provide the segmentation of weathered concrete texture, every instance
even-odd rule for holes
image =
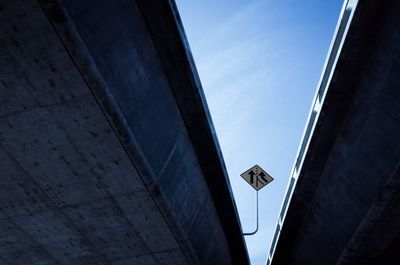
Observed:
[[[400,264],[398,245],[400,241],[400,185],[399,167],[400,163],[400,36],[400,1],[360,1],[358,5],[331,82],[293,195],[282,229],[272,264],[306,264],[310,265],[375,264],[389,265]]]
[[[159,17],[167,17],[166,28],[178,34],[181,29],[174,4],[168,1],[160,1],[156,13],[146,13],[146,4],[133,1],[42,1],[2,0],[0,4],[0,197],[0,264],[247,264],[248,260],[236,211],[223,164],[200,86],[190,55],[182,36],[172,34],[165,40],[166,46],[178,43],[176,54],[181,56],[171,59],[160,56],[160,48],[147,27],[156,27]],[[181,75],[169,76],[172,70],[164,67],[178,63],[190,66],[192,71]],[[192,106],[181,104],[183,95]],[[209,156],[198,149],[199,145],[210,152]],[[196,132],[193,128],[194,123],[204,127]],[[215,195],[217,187],[223,196]]]

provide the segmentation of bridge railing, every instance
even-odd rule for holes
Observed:
[[[267,258],[266,265],[270,265],[279,239],[280,234],[287,212],[304,160],[312,136],[319,117],[324,100],[326,95],[342,48],[353,16],[359,0],[345,0],[338,21],[330,46],[328,53],[318,85],[317,89],[303,134],[301,143],[298,150],[294,165],[291,172],[285,195],[278,218],[277,225],[271,243],[269,252]]]

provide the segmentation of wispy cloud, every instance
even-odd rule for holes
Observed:
[[[247,4],[216,27],[209,30],[200,41],[193,44],[196,62],[209,105],[212,113],[223,152],[229,153],[238,146],[238,136],[247,134],[243,131],[246,126],[251,126],[252,116],[261,108],[255,107],[264,103],[265,99],[272,96],[270,92],[278,81],[279,69],[273,63],[285,52],[283,47],[279,49],[271,47],[266,34],[271,34],[271,31],[264,30],[262,31],[258,28],[248,28],[256,20],[263,24],[263,7],[264,3],[260,1],[255,1]],[[268,23],[263,25],[265,29],[269,27]]]
[[[193,7],[188,15],[190,19],[196,16],[202,20],[196,24],[198,30],[193,35],[196,39],[189,39],[198,70],[223,153],[244,231],[254,230],[255,221],[254,192],[239,175],[255,163],[259,164],[275,178],[274,182],[259,194],[260,202],[260,230],[255,236],[245,237],[253,264],[265,264],[265,259],[271,242],[288,177],[302,131],[319,73],[319,62],[323,62],[321,55],[325,55],[324,45],[329,46],[330,37],[326,35],[329,27],[328,18],[332,19],[333,1],[309,1],[301,2],[292,0],[272,1],[274,0],[238,1],[224,0],[218,1],[207,0]],[[315,78],[311,71],[316,71]]]

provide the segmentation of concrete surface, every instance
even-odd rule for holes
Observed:
[[[140,1],[126,0],[66,1],[0,0],[0,7],[0,239],[0,264],[241,264],[249,263],[236,210],[219,147],[194,65],[174,3],[170,1]]]
[[[400,1],[380,1],[360,0],[355,11],[345,7],[342,18],[351,20],[343,45],[331,53],[321,83],[327,85],[319,90],[316,99],[316,106],[321,105],[310,118],[311,130],[310,138],[305,137],[304,155],[295,166],[292,181],[287,197],[291,199],[289,203],[283,206],[270,256],[266,264],[349,265],[394,265],[400,263],[398,248],[400,241],[400,104]],[[337,55],[337,61],[330,61]]]

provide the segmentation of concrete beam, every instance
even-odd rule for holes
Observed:
[[[183,32],[174,3],[169,1],[153,3],[157,8],[144,1],[3,1],[0,6],[1,17],[0,36],[5,41],[0,44],[0,55],[6,66],[0,74],[0,145],[0,167],[8,169],[2,178],[3,184],[2,233],[9,243],[0,245],[2,261],[6,264],[139,264],[249,264],[248,259],[235,206],[218,144],[199,81]]]
[[[400,5],[394,1],[359,1],[341,49],[337,50],[337,61],[330,71],[324,71],[321,80],[327,80],[322,97],[316,99],[322,102],[321,110],[315,118],[312,132],[304,150],[304,157],[299,164],[295,178],[295,185],[291,186],[287,208],[282,209],[284,218],[279,221],[273,254],[268,262],[274,265],[289,264],[398,264],[398,257],[394,250],[400,231],[396,218],[399,207],[397,182],[398,166],[400,162],[400,139],[398,135],[400,128],[398,102],[400,98],[399,87],[400,68],[397,63],[400,57],[399,18]]]

